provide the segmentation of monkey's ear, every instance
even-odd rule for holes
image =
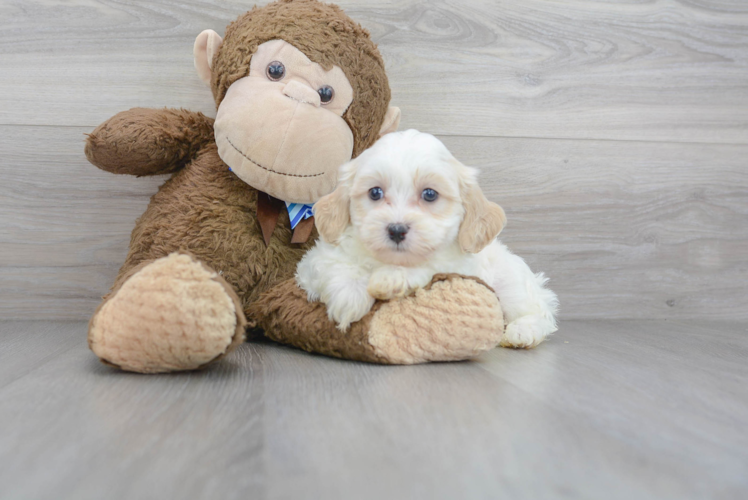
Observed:
[[[506,223],[506,217],[503,209],[498,205],[488,200],[484,195],[477,182],[477,170],[463,165],[456,160],[454,160],[460,170],[460,193],[465,211],[465,214],[458,233],[458,241],[462,250],[469,253],[478,253],[497,237]]]
[[[205,84],[210,86],[211,76],[211,68],[213,59],[215,55],[219,50],[223,41],[219,34],[210,29],[207,29],[200,33],[195,40],[193,51],[195,67],[200,78]]]
[[[380,137],[388,133],[395,132],[399,126],[401,115],[401,111],[398,107],[390,106],[387,111],[381,129],[380,127],[379,136]]]

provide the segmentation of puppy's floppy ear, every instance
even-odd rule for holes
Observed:
[[[355,171],[355,159],[339,167],[337,186],[333,192],[323,197],[314,204],[313,208],[315,224],[322,239],[326,242],[333,244],[337,242],[350,222],[350,190]]]
[[[497,237],[506,223],[506,217],[503,209],[498,205],[488,200],[482,192],[477,182],[477,170],[465,166],[455,160],[460,172],[460,191],[465,214],[458,233],[458,241],[462,250],[471,253],[478,253]]]

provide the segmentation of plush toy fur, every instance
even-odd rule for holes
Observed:
[[[251,57],[261,43],[275,39],[283,39],[300,50],[313,61],[328,69],[334,65],[341,67],[352,86],[356,97],[344,117],[354,135],[354,158],[377,140],[377,133],[384,119],[390,99],[390,91],[381,55],[370,39],[368,31],[353,21],[336,5],[317,2],[302,2],[291,0],[283,0],[260,8],[256,7],[229,25],[226,30],[224,45],[214,60],[211,85],[217,106],[222,101],[229,87],[238,79],[246,76]],[[321,24],[318,19],[325,19],[327,23]]]
[[[116,115],[90,133],[85,150],[87,158],[98,167],[117,174],[148,175],[175,173],[158,190],[132,232],[129,252],[111,290],[89,324],[89,345],[102,361],[129,371],[156,372],[197,369],[224,355],[245,339],[245,325],[261,327],[269,338],[323,354],[382,363],[404,363],[464,359],[497,345],[503,329],[502,310],[491,290],[473,279],[456,276],[441,277],[414,297],[376,305],[370,314],[343,336],[328,319],[323,305],[309,304],[293,280],[296,265],[318,235],[315,230],[305,244],[291,244],[292,232],[287,212],[282,210],[271,238],[266,245],[257,218],[258,197],[268,196],[239,178],[218,155],[212,119],[186,110],[136,108]],[[249,12],[228,27],[224,43],[212,61],[212,88],[219,107],[229,86],[246,76],[253,51],[265,40],[283,39],[323,66],[336,65],[343,69],[354,90],[353,101],[343,116],[354,135],[354,156],[372,144],[385,125],[390,93],[381,57],[365,30],[345,16],[337,7],[310,0],[284,0]]]
[[[167,181],[152,198],[146,211],[137,222],[131,237],[130,250],[115,282],[116,288],[132,268],[143,262],[165,257],[173,252],[190,253],[219,273],[237,291],[242,304],[250,304],[271,286],[293,276],[296,264],[316,238],[316,229],[308,242],[301,245],[290,245],[291,231],[287,211],[282,211],[272,239],[266,247],[256,219],[258,191],[239,179],[218,156],[213,138],[212,120],[200,114],[173,110],[156,110],[137,108],[118,115],[95,130],[89,137],[86,153],[90,161],[101,168],[118,173],[143,175],[137,162],[127,171],[132,158],[150,157],[151,165],[160,157],[169,162],[178,160],[176,165],[151,166],[150,174],[155,170],[167,172],[176,169],[183,155],[197,149],[187,168],[182,168]],[[126,148],[127,155],[116,154],[119,148]],[[170,145],[176,150],[167,152]]]
[[[441,274],[435,276],[429,285],[403,300],[377,301],[370,312],[344,332],[338,329],[333,321],[328,318],[324,305],[320,302],[308,303],[305,292],[292,280],[284,282],[249,307],[254,315],[261,318],[258,324],[276,341],[294,345],[310,352],[318,352],[337,357],[386,364],[412,364],[433,361],[451,361],[469,359],[498,345],[504,330],[504,317],[496,296],[486,284],[477,278],[466,278],[453,274]]]

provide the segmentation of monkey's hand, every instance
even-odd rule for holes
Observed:
[[[97,127],[86,139],[85,154],[90,162],[101,169],[114,173],[141,176],[171,173],[181,168],[194,157],[201,148],[213,141],[213,120],[200,113],[177,109],[165,109],[134,108],[116,115]]]

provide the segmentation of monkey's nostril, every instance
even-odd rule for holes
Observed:
[[[396,243],[400,243],[404,240],[409,229],[407,225],[398,223],[399,224],[389,224],[387,228],[389,239]]]

